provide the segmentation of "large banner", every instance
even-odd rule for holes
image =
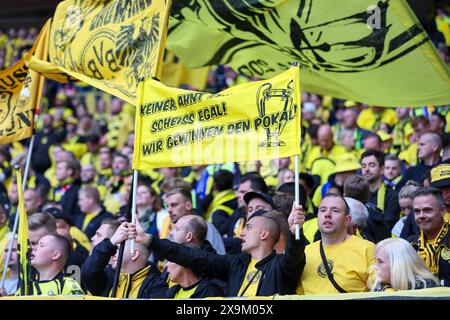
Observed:
[[[50,21],[48,21],[39,34],[36,42],[32,49],[26,53],[24,58],[0,73],[0,144],[4,144],[25,139],[32,135],[34,124],[34,114],[40,106],[44,82],[44,78],[37,73],[29,69],[26,64],[33,54],[41,59],[46,59],[48,52],[47,48],[49,39]]]
[[[207,65],[228,64],[239,73],[260,78],[269,78],[287,69],[294,62],[299,62],[302,70],[302,90],[382,106],[407,106],[444,105],[450,103],[450,80],[448,67],[443,63],[428,36],[405,0],[388,1],[358,0],[337,1],[333,0],[257,0],[253,1],[217,0],[196,0],[191,2],[177,1],[173,3],[167,47],[189,67],[198,67]]]
[[[154,80],[149,79],[142,82],[139,88],[139,102],[136,109],[136,124],[133,169],[142,170],[152,168],[184,166],[277,158],[300,154],[300,92],[299,67],[290,69],[271,79],[239,85],[216,94],[170,88]]]
[[[67,0],[60,3],[57,8],[53,20],[49,52],[50,63],[47,67],[48,75],[45,71],[47,65],[37,63],[37,69],[45,75],[51,78],[62,78],[54,69],[60,71],[120,98],[134,105],[136,101],[136,89],[140,78],[160,77],[162,60],[162,53],[164,49],[170,0],[117,0],[109,1],[87,0]]]

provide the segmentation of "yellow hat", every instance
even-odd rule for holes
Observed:
[[[450,164],[440,164],[431,169],[431,186],[436,187],[443,187],[450,186]]]
[[[340,173],[352,171],[356,171],[360,169],[361,169],[361,165],[357,160],[352,154],[346,154],[341,156],[336,160],[335,173]]]
[[[380,130],[379,130],[375,133],[378,134],[383,142],[390,140],[392,140],[392,136],[384,131]]]

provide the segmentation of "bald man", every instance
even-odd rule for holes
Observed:
[[[422,185],[425,177],[431,169],[438,164],[440,164],[442,161],[440,154],[443,147],[443,142],[441,137],[437,133],[427,133],[421,134],[418,144],[418,152],[419,164],[418,164],[407,169],[403,175],[401,181],[397,184],[396,189],[399,190],[405,185],[407,181],[412,180],[417,182]]]
[[[156,239],[149,234],[145,233],[138,221],[135,225],[129,224],[129,237],[149,247],[162,257],[175,263],[191,269],[198,274],[204,274],[212,278],[220,279],[228,283],[226,296],[267,296],[277,294],[293,294],[305,264],[304,250],[306,241],[301,231],[299,240],[295,240],[295,223],[302,227],[306,216],[300,207],[292,210],[288,220],[290,229],[284,254],[275,254],[275,244],[279,241],[281,229],[279,224],[272,216],[263,214],[255,214],[250,217],[241,233],[242,246],[242,252],[234,255],[217,255],[201,250],[190,248],[177,244],[166,239]]]
[[[314,161],[320,158],[327,158],[331,160],[336,163],[338,157],[343,154],[347,153],[345,147],[335,144],[333,140],[333,133],[331,128],[329,124],[324,124],[319,127],[318,132],[318,139],[319,145],[312,148],[310,152],[306,156],[307,158],[305,162],[307,170],[313,169]],[[324,183],[327,181],[322,181],[320,182]]]

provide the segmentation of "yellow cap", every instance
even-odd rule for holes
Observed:
[[[335,173],[340,173],[352,171],[356,171],[360,169],[361,169],[361,165],[353,155],[349,154],[346,154],[341,156],[336,159]]]
[[[450,164],[440,164],[431,169],[431,186],[436,187],[443,187],[450,186]]]

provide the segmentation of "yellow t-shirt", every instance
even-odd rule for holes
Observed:
[[[197,285],[192,288],[185,290],[184,288],[180,287],[179,291],[175,294],[174,299],[187,299],[191,297],[194,293],[198,286],[199,285]]]
[[[368,284],[369,278],[372,274],[376,261],[374,255],[374,249],[375,245],[373,243],[355,236],[350,236],[347,240],[341,243],[333,245],[324,245],[324,249],[327,260],[334,278],[338,285],[348,292],[363,292],[368,291]],[[320,253],[320,241],[316,241],[305,248],[306,260],[306,264],[299,283],[297,287],[297,294],[332,294],[338,292],[328,278],[326,271],[323,265]]]
[[[255,259],[251,259],[251,261],[249,265],[241,287],[239,291],[239,296],[244,296],[249,297],[256,296],[257,291],[260,279],[261,279],[261,272],[254,266],[259,262]]]

